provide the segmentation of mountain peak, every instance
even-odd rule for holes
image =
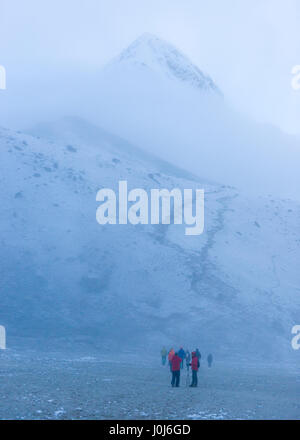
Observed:
[[[182,53],[173,45],[151,33],[145,33],[140,36],[124,50],[121,52],[116,61],[120,63],[128,63],[151,69],[159,73],[163,73],[170,78],[176,79],[186,83],[198,89],[215,92],[220,95],[221,92],[210,77],[206,75]]]
[[[146,32],[142,34],[131,44],[137,43],[138,42],[140,44],[152,42],[158,41],[156,42],[162,41],[160,42],[164,41],[161,39],[156,35],[149,32]]]

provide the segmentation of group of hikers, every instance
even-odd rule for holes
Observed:
[[[179,387],[180,383],[180,371],[184,366],[184,362],[186,365],[187,371],[189,374],[190,366],[192,371],[192,381],[189,387],[197,387],[198,383],[198,372],[200,365],[201,354],[198,348],[190,353],[188,349],[185,351],[182,346],[176,353],[172,347],[168,352],[166,348],[162,347],[161,353],[162,365],[166,365],[167,359],[172,374],[172,378],[171,383],[172,387]],[[208,368],[212,366],[213,358],[212,354],[209,354],[207,357]]]

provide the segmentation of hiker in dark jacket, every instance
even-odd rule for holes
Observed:
[[[186,354],[183,348],[184,347],[181,347],[178,353],[178,355],[182,360],[181,364],[181,368],[183,368],[183,362],[185,358]]]
[[[190,353],[187,349],[186,356],[186,365],[188,371],[190,367],[191,357]]]
[[[197,347],[195,354],[196,352],[196,356],[198,359],[200,364],[201,357],[201,354],[198,348]]]
[[[196,352],[192,352],[192,360],[191,364],[192,372],[192,382],[190,386],[191,387],[197,387],[198,381],[198,376],[197,378],[198,371],[200,364],[199,360],[196,354]]]
[[[209,354],[207,358],[208,366],[209,367],[211,367],[212,366],[213,358],[212,354]]]
[[[178,356],[178,352],[177,354],[176,352],[172,359],[171,363],[172,375],[172,379],[171,383],[172,387],[177,386],[175,387],[179,387],[180,381],[180,367],[182,360],[180,356]]]

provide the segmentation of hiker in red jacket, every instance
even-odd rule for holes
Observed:
[[[197,375],[198,371],[200,365],[199,360],[195,351],[193,352],[192,353],[192,359],[191,363],[192,375],[192,382],[190,386],[191,387],[197,387],[198,381]]]
[[[171,361],[172,379],[171,384],[173,388],[174,386],[179,387],[180,381],[180,368],[182,360],[181,357],[179,357],[177,352],[176,352]]]
[[[172,371],[172,360],[175,354],[175,352],[173,348],[171,348],[168,354],[168,360],[171,373]]]

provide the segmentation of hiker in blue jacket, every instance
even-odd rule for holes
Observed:
[[[182,359],[181,366],[181,370],[183,367],[183,363],[186,356],[186,354],[183,348],[184,347],[180,347],[180,350],[178,352],[178,356]]]

